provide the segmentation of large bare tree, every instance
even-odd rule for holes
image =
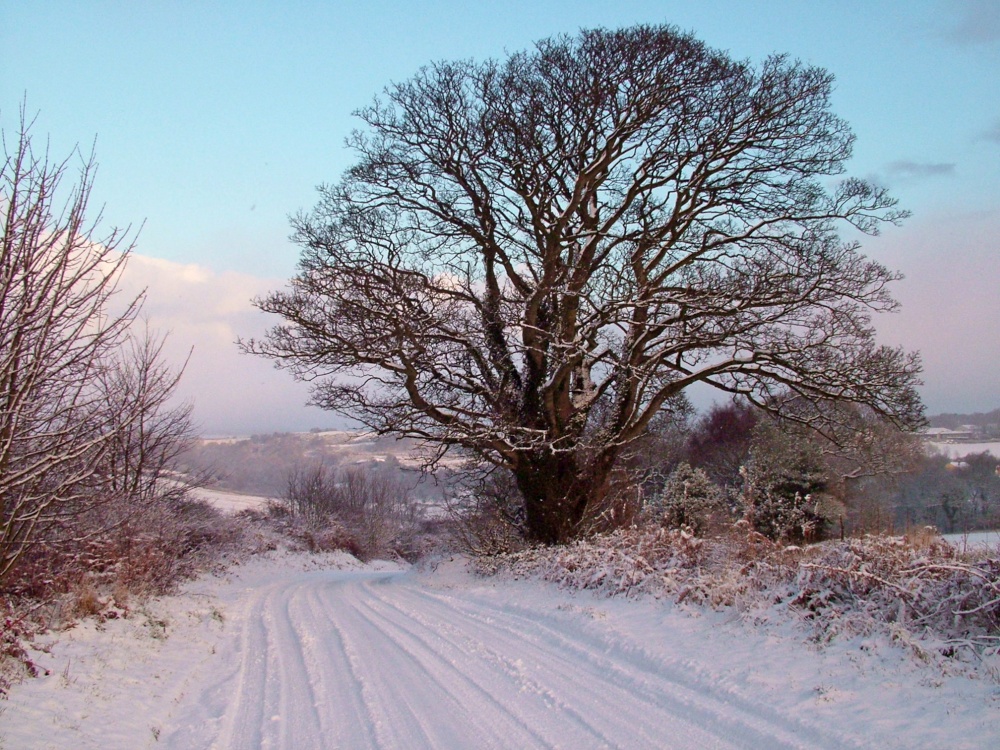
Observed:
[[[776,55],[756,65],[732,59],[674,28],[643,26],[548,39],[499,61],[436,63],[388,89],[359,115],[366,125],[348,140],[358,159],[338,183],[321,187],[318,206],[292,222],[303,256],[290,288],[256,301],[260,308],[285,318],[264,340],[244,344],[314,384],[313,402],[357,419],[379,432],[419,437],[445,448],[456,445],[514,473],[524,503],[529,533],[542,542],[570,539],[609,491],[614,466],[652,419],[694,383],[706,383],[770,409],[780,409],[780,393],[815,402],[833,399],[862,404],[903,425],[916,424],[923,410],[914,389],[920,364],[916,355],[875,344],[871,314],[896,307],[886,288],[897,276],[839,237],[843,227],[869,234],[905,216],[882,188],[858,179],[831,180],[843,172],[854,138],[847,124],[830,111],[831,74]]]

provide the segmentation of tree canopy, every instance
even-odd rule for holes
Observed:
[[[858,242],[842,240],[839,230],[852,227],[870,235],[905,215],[883,188],[855,177],[839,180],[855,139],[846,123],[830,111],[831,74],[776,54],[757,65],[731,58],[670,26],[639,26],[613,31],[600,29],[547,39],[501,60],[438,62],[391,86],[358,114],[365,125],[348,139],[357,161],[338,182],[322,186],[316,208],[293,219],[294,237],[303,252],[290,288],[257,300],[257,307],[285,318],[262,340],[245,344],[312,383],[314,403],[351,416],[379,432],[421,437],[443,448],[458,446],[513,473],[524,501],[528,530],[537,541],[560,542],[580,532],[607,494],[622,453],[656,415],[681,403],[687,387],[701,382],[779,412],[785,395],[817,405],[832,400],[861,404],[904,427],[917,424],[923,411],[916,393],[918,356],[876,344],[871,316],[896,307],[887,287],[899,276],[861,254]]]

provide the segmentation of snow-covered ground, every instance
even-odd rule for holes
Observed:
[[[220,510],[234,513],[247,509],[262,509],[270,499],[262,496],[245,494],[222,490],[199,488],[192,491],[193,496],[205,500]]]
[[[996,550],[1000,550],[1000,530],[982,531],[963,533],[959,533],[943,535],[948,542],[954,545],[960,550],[964,552],[984,548],[991,551]]]
[[[1000,442],[994,441],[990,442],[970,443],[963,442],[959,443],[935,442],[933,441],[926,444],[936,452],[949,458],[963,458],[968,455],[984,453],[988,453],[995,457],[1000,458]]]
[[[280,552],[258,557],[225,575],[192,581],[180,595],[161,599],[99,627],[92,621],[50,638],[48,651],[36,657],[49,674],[14,687],[0,717],[0,746],[7,748],[551,748],[991,748],[1000,746],[1000,685],[973,672],[925,665],[880,637],[811,644],[794,622],[747,623],[737,613],[572,593],[538,582],[473,578],[459,561],[444,562],[434,570],[408,570],[392,564],[361,565],[346,555],[308,556]]]

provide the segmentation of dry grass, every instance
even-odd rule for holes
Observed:
[[[926,529],[906,538],[876,535],[803,547],[778,545],[740,524],[729,535],[708,539],[697,538],[687,530],[632,528],[581,540],[564,547],[532,548],[516,553],[478,558],[475,563],[480,574],[543,578],[569,588],[596,590],[614,596],[654,596],[719,608],[731,607],[746,613],[779,608],[808,623],[816,640],[883,632],[915,651],[934,651],[943,656],[996,657],[1000,652],[1000,551],[966,555]]]
[[[0,696],[16,680],[36,674],[27,646],[36,634],[49,629],[70,627],[76,620],[93,617],[100,621],[129,616],[133,605],[139,606],[144,599],[171,591],[182,581],[225,564],[225,560],[237,557],[247,545],[250,530],[244,521],[222,513],[203,502],[180,501],[159,504],[122,516],[120,522],[109,523],[109,515],[120,509],[109,506],[102,509],[102,517],[94,520],[94,531],[80,537],[56,538],[30,547],[0,593],[3,623],[0,633]]]

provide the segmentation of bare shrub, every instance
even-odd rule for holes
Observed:
[[[320,464],[307,469],[296,469],[289,473],[285,492],[282,501],[287,513],[302,522],[297,532],[310,548],[338,544],[364,559],[389,554],[408,556],[412,550],[422,511],[407,485],[399,478],[369,467],[352,467],[344,469],[330,469]]]
[[[337,497],[336,482],[332,471],[321,463],[307,469],[296,467],[288,473],[285,492],[282,497],[284,507],[289,514],[310,521],[319,521],[326,520],[337,512]]]

